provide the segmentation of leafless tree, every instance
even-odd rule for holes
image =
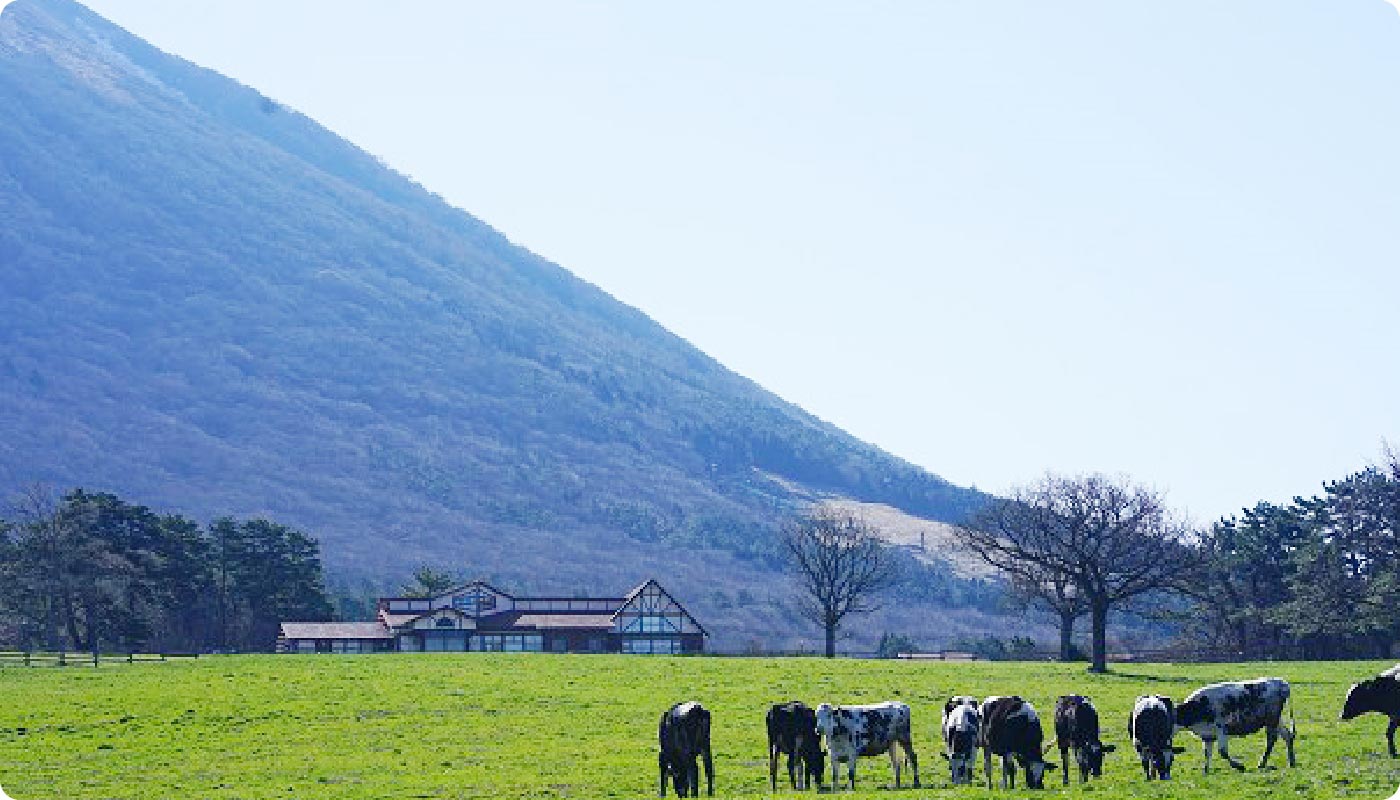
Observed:
[[[1092,671],[1103,672],[1107,669],[1106,634],[1109,611],[1127,601],[1150,593],[1173,590],[1176,578],[1194,562],[1194,552],[1186,545],[1186,527],[1169,513],[1159,493],[1126,480],[1094,475],[1068,477],[1049,474],[1035,484],[1014,490],[1010,497],[992,502],[957,532],[964,546],[1016,583],[1031,578],[1041,584],[1070,586],[1088,608],[1092,633]]]
[[[897,564],[888,548],[861,517],[843,511],[819,507],[789,525],[784,531],[783,544],[792,568],[796,574],[800,592],[799,608],[803,615],[823,628],[825,635],[825,656],[834,658],[837,631],[848,615],[870,613],[879,609],[878,594],[895,583],[898,573]]]
[[[1077,621],[1090,611],[1087,602],[1074,583],[1062,572],[1038,568],[1026,561],[1016,573],[1006,572],[1014,598],[1030,607],[1044,609],[1055,615],[1058,620],[1060,636],[1059,656],[1062,661],[1071,661],[1075,656],[1073,642],[1074,629]]]

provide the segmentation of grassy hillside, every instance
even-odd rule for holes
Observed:
[[[304,116],[240,84],[155,49],[68,0],[17,0],[0,17],[0,329],[0,492],[34,481],[112,491],[138,502],[203,517],[269,515],[319,536],[331,571],[392,581],[424,561],[495,579],[519,591],[619,593],[651,574],[693,598],[710,584],[753,586],[770,577],[773,525],[797,503],[825,494],[887,504],[930,519],[952,520],[980,497],[865,444],[728,370],[641,313],[513,243]]]
[[[1059,693],[1080,692],[1094,697],[1104,717],[1105,740],[1121,746],[1107,761],[1105,777],[1088,788],[1061,789],[1057,772],[1046,794],[1226,800],[1294,795],[1316,799],[1388,797],[1400,781],[1400,762],[1384,757],[1383,720],[1372,718],[1344,724],[1335,720],[1347,685],[1384,665],[1357,663],[1123,667],[1118,674],[1097,677],[1057,664],[945,664],[859,661],[705,659],[476,654],[468,656],[214,657],[191,663],[0,671],[6,695],[25,700],[0,706],[0,784],[15,798],[327,798],[586,798],[650,796],[655,790],[655,734],[660,711],[680,699],[699,699],[713,710],[718,797],[767,794],[763,714],[769,703],[793,698],[857,702],[899,698],[914,707],[915,743],[927,789],[910,797],[987,797],[984,788],[951,788],[936,745],[937,707],[951,693],[1021,693],[1045,711]],[[1203,682],[1276,673],[1293,681],[1299,738],[1299,767],[1200,774],[1200,746],[1187,734],[1178,738],[1189,751],[1178,759],[1173,783],[1146,785],[1125,749],[1125,718],[1134,696],[1147,691],[1181,697]],[[861,797],[891,796],[876,789],[891,780],[888,761],[870,758],[860,765]],[[1262,749],[1261,737],[1234,741],[1234,753],[1252,766]]]

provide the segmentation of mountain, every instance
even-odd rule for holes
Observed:
[[[791,625],[734,599],[774,584],[774,532],[783,517],[812,499],[830,497],[882,504],[928,520],[954,521],[982,498],[854,438],[735,374],[633,308],[518,245],[309,119],[250,88],[162,52],[69,0],[17,0],[0,15],[0,437],[0,490],[37,482],[114,491],[132,500],[197,516],[267,515],[317,535],[332,575],[388,584],[419,562],[450,567],[522,590],[617,592],[654,575],[722,629],[751,630]]]

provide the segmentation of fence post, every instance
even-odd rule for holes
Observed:
[[[30,667],[31,663],[32,653],[27,650],[24,654],[24,663],[26,667]]]
[[[66,666],[66,651],[60,651],[58,661],[58,666],[62,667]]]

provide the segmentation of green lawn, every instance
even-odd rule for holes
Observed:
[[[1369,663],[1121,666],[1110,676],[1088,676],[1078,664],[957,664],[805,659],[744,659],[484,654],[266,657],[213,657],[178,663],[0,670],[0,785],[17,800],[108,798],[333,798],[640,797],[655,794],[655,728],[660,712],[675,700],[698,699],[713,711],[718,796],[761,795],[767,791],[763,714],[770,703],[787,700],[857,702],[899,699],[911,704],[925,788],[898,796],[983,797],[985,788],[949,788],[938,740],[938,709],[949,694],[1021,693],[1046,714],[1059,694],[1078,692],[1093,697],[1105,721],[1105,740],[1119,744],[1101,781],[1068,790],[1094,797],[1259,798],[1280,796],[1389,798],[1400,782],[1400,761],[1385,758],[1382,717],[1342,724],[1335,719],[1348,684],[1390,665]],[[1202,777],[1199,743],[1187,733],[1177,743],[1187,747],[1171,784],[1145,784],[1125,739],[1126,715],[1134,697],[1148,691],[1181,698],[1201,683],[1265,674],[1285,676],[1293,683],[1299,738],[1299,767],[1237,773],[1225,768]],[[893,779],[885,758],[861,763],[862,796],[893,796],[882,788]],[[1233,741],[1235,754],[1252,767],[1264,744],[1260,736]],[[1063,792],[1056,772],[1047,794]]]

